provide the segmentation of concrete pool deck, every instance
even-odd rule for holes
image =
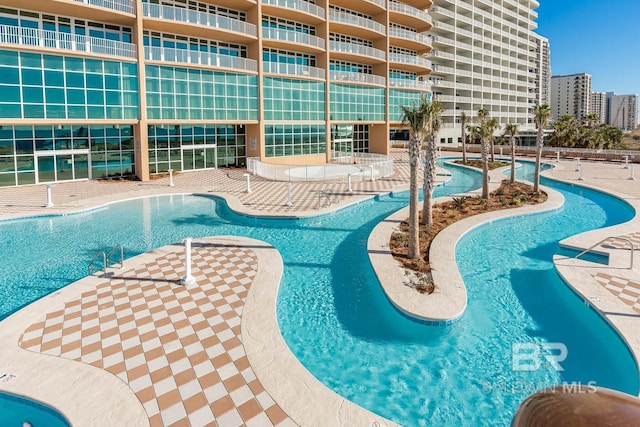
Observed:
[[[262,242],[225,238],[221,240],[197,240],[198,284],[212,294],[183,296],[189,289],[174,283],[184,272],[180,261],[182,245],[170,245],[125,261],[125,266],[111,277],[88,277],[34,303],[0,323],[0,336],[5,344],[0,351],[0,361],[6,381],[0,380],[0,390],[24,395],[49,404],[64,413],[76,425],[187,425],[185,419],[202,426],[213,416],[219,425],[383,425],[394,425],[340,397],[313,378],[293,356],[279,334],[274,308],[282,262],[275,250]],[[408,163],[399,161],[394,177],[354,185],[354,195],[346,194],[346,184],[294,184],[294,207],[287,207],[285,184],[256,180],[251,194],[244,193],[245,183],[240,171],[211,171],[179,174],[175,179],[176,187],[168,187],[166,178],[148,183],[115,182],[111,183],[85,182],[76,194],[75,184],[60,184],[53,188],[55,208],[44,208],[43,186],[0,189],[0,218],[68,213],[115,201],[158,194],[209,193],[226,195],[232,207],[250,215],[300,216],[327,212],[381,193],[405,189],[408,184]],[[560,273],[623,334],[638,361],[640,353],[640,340],[629,332],[640,327],[639,308],[627,302],[634,289],[640,289],[640,275],[623,264],[630,251],[605,247],[601,250],[612,252],[613,267],[575,261],[576,265],[558,265]],[[555,170],[544,172],[549,176],[614,192],[640,210],[640,184],[628,179],[630,172],[618,164],[584,163],[584,181],[579,181],[574,162],[560,162]],[[610,235],[628,235],[639,240],[640,222],[637,217],[631,223],[578,235],[564,241],[568,245],[585,248]],[[317,191],[333,186],[342,195],[338,204],[318,209]],[[136,323],[134,307],[143,306],[141,319],[158,316],[157,336],[148,335],[149,322]],[[457,237],[443,237],[437,245],[452,255]],[[201,368],[187,367],[184,362],[207,364],[203,374],[213,372],[220,378],[201,377]],[[119,303],[124,291],[139,298],[127,297],[130,310]],[[137,335],[155,344],[150,347],[140,342],[128,347]],[[204,320],[211,326],[203,336],[198,324]],[[230,261],[211,268],[211,257]],[[187,354],[187,346],[203,346],[195,354]],[[166,309],[151,312],[159,300]],[[184,299],[185,310],[178,311],[176,303]],[[176,331],[166,330],[171,325],[184,325]],[[177,343],[186,350],[177,355]],[[238,290],[230,293],[232,281]],[[147,351],[159,356],[149,359]],[[520,208],[506,214],[520,214]],[[225,300],[221,307],[214,302]],[[400,159],[401,151],[393,152]],[[184,323],[193,316],[194,322]]]

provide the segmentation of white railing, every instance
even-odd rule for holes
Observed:
[[[131,14],[135,14],[135,5],[134,0],[74,0],[75,2],[82,3],[114,10]]]
[[[414,16],[423,21],[433,24],[432,18],[429,14],[414,7],[399,2],[391,1],[389,4],[389,11],[397,12],[409,15]]]
[[[221,67],[257,72],[257,61],[250,59],[204,52],[189,50],[169,48],[144,46],[145,60],[150,60],[168,62],[173,62]]]
[[[385,77],[371,74],[334,70],[330,72],[330,79],[333,81],[341,81],[356,82],[383,86],[387,83]]]
[[[300,76],[317,78],[321,79],[325,79],[325,70],[320,68],[295,64],[291,64],[275,62],[263,62],[263,73],[283,74]]]
[[[273,181],[295,181],[338,182],[347,183],[350,175],[353,182],[370,180],[372,176],[376,179],[390,175],[394,173],[393,158],[384,155],[369,153],[354,153],[332,152],[332,162],[327,164],[301,166],[297,165],[264,163],[255,157],[247,157],[247,168],[248,172]]]
[[[422,58],[418,56],[404,54],[398,53],[391,53],[389,56],[389,62],[402,63],[416,65],[427,68],[431,68],[433,64],[429,60]]]
[[[245,34],[251,36],[257,36],[257,30],[255,25],[236,19],[229,18],[224,16],[175,7],[158,5],[149,3],[143,3],[143,16],[152,18],[156,18],[205,26],[212,28],[217,28]]]
[[[376,58],[384,61],[386,57],[385,52],[379,49],[374,48],[353,43],[332,41],[330,43],[330,50],[333,52],[341,52],[350,53]]]
[[[330,21],[351,24],[363,28],[367,28],[382,34],[386,34],[386,27],[379,23],[370,19],[362,17],[352,14],[340,11],[330,10],[329,15]]]
[[[366,0],[369,2],[377,5],[383,8],[387,7],[386,6],[386,0]]]
[[[414,32],[402,29],[396,28],[390,28],[389,33],[391,37],[401,38],[403,39],[415,41],[424,44],[431,46],[431,38],[421,33]]]
[[[390,78],[389,81],[389,86],[397,88],[411,88],[423,90],[431,90],[431,83],[427,81],[413,80],[408,79]]]
[[[0,44],[6,44],[26,46],[93,53],[95,54],[115,56],[131,58],[136,58],[137,54],[136,47],[134,44],[93,37],[46,30],[13,26],[0,25]]]
[[[319,37],[293,30],[266,27],[262,27],[262,34],[264,38],[268,39],[285,41],[299,44],[303,44],[321,49],[325,49],[325,40]]]
[[[296,10],[308,13],[314,15],[323,19],[325,18],[325,9],[307,1],[301,0],[262,0],[262,4],[274,5],[277,6]]]

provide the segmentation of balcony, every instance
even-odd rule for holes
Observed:
[[[325,70],[320,68],[295,64],[291,64],[275,62],[263,62],[263,71],[264,73],[292,75],[307,78],[325,79]]]
[[[331,5],[337,6],[342,8],[360,12],[373,16],[384,12],[386,8],[386,0],[331,0]]]
[[[287,29],[266,27],[262,27],[262,34],[264,43],[272,47],[281,47],[286,49],[290,49],[293,47],[296,51],[300,51],[314,53],[325,50],[325,40],[319,37],[297,31]]]
[[[331,31],[343,34],[346,34],[360,38],[367,39],[374,39],[386,35],[386,27],[376,21],[341,11],[330,10],[329,17],[331,24]]]
[[[262,0],[262,13],[268,15],[282,17],[298,22],[302,22],[306,23],[315,24],[325,21],[326,14],[325,9],[307,1],[301,0]],[[285,13],[277,9],[286,9]]]
[[[431,83],[427,81],[413,80],[407,79],[389,78],[389,86],[393,88],[410,89],[414,89],[424,91],[429,91],[431,88]]]
[[[137,50],[134,44],[93,37],[59,32],[54,31],[12,26],[0,25],[0,45],[16,45],[24,47],[31,47],[39,49],[46,48],[69,51],[128,58],[137,58]]]
[[[238,70],[257,72],[257,61],[249,59],[225,55],[190,50],[144,46],[145,60],[154,61],[173,62],[206,66],[228,68]]]
[[[131,14],[135,14],[135,4],[133,0],[73,0],[76,2],[105,8],[117,11]]]
[[[363,63],[370,64],[381,63],[385,61],[386,55],[384,51],[374,48],[353,43],[332,41],[331,40],[330,45],[331,58],[336,59],[349,60],[353,60],[352,55],[358,55],[357,61]]]
[[[423,34],[410,31],[398,28],[389,28],[389,36],[393,39],[391,45],[411,50],[415,50],[419,53],[425,53],[431,51],[432,47],[430,38]]]
[[[392,1],[389,3],[390,21],[405,26],[416,29],[417,32],[422,32],[430,30],[433,26],[433,22],[431,17],[428,13],[411,6],[401,3]]]
[[[384,86],[386,83],[386,79],[381,76],[370,74],[334,70],[330,72],[330,79],[335,82],[351,82]]]
[[[423,72],[427,70],[431,70],[432,66],[432,62],[419,56],[397,53],[391,53],[389,56],[389,63],[402,64],[402,66],[397,68],[410,70],[416,72]]]
[[[205,38],[214,38],[218,40],[239,43],[246,43],[257,39],[257,30],[255,25],[239,20],[218,15],[181,8],[147,3],[143,3],[143,17],[158,20],[157,22],[151,21],[145,22],[145,29],[160,31],[169,31],[179,34],[188,31],[188,34]],[[167,21],[175,22],[175,28],[168,28]],[[187,30],[178,28],[185,24],[191,27]],[[211,35],[212,30],[216,32],[215,36]]]

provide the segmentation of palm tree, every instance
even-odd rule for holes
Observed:
[[[491,122],[488,109],[482,107],[478,112],[479,124],[475,126],[472,132],[476,138],[480,139],[481,147],[481,152],[483,175],[483,181],[482,198],[488,199],[489,195],[489,170],[488,166],[489,150],[489,145],[490,131],[492,132],[493,123],[488,123]]]
[[[462,160],[463,164],[466,164],[467,159],[466,158],[466,129],[465,127],[467,119],[468,118],[464,111],[460,114],[461,130],[462,136],[461,134],[462,148]]]
[[[518,132],[518,123],[509,123],[505,125],[505,129],[503,135],[505,137],[509,137],[509,142],[511,154],[511,170],[510,183],[513,184],[515,183],[515,159],[516,147],[515,143]]]
[[[491,163],[495,162],[495,137],[494,133],[495,131],[499,126],[497,119],[493,118],[491,118],[491,119],[487,121],[487,124],[489,132],[488,137],[490,145],[491,155]]]
[[[543,143],[543,130],[551,116],[551,110],[548,104],[544,104],[542,105],[536,105],[533,110],[534,116],[534,122],[537,130],[536,145],[536,163],[534,181],[534,192],[538,192],[539,188],[540,174],[541,158]]]
[[[423,181],[423,225],[430,225],[433,223],[432,207],[432,197],[435,186],[436,166],[436,148],[437,134],[441,125],[441,117],[443,110],[442,106],[439,102],[435,101],[428,105],[426,112],[426,124],[428,135],[426,151],[425,155]]]
[[[407,257],[410,259],[415,259],[419,257],[419,225],[418,204],[419,200],[418,187],[418,170],[421,146],[425,135],[427,116],[426,112],[427,104],[426,98],[422,96],[418,105],[413,105],[409,107],[401,105],[399,107],[402,112],[402,123],[409,127],[409,141],[408,145],[410,169],[410,188],[409,211],[409,233],[408,252]]]

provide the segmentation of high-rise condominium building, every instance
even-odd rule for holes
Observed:
[[[603,124],[607,123],[607,115],[608,111],[607,106],[607,94],[604,92],[592,92],[590,98],[590,106],[589,113],[597,115],[600,119],[600,123]]]
[[[536,95],[535,104],[542,105],[548,105],[550,102],[551,69],[550,64],[550,48],[548,39],[539,35],[533,34],[537,43],[536,48],[536,85],[534,90]]]
[[[611,92],[607,92],[608,110],[608,119],[607,123],[620,129],[629,131],[638,128],[638,94],[624,95],[616,95]]]
[[[440,133],[440,142],[454,143],[460,140],[460,117],[463,112],[468,116],[475,118],[479,109],[484,107],[503,125],[512,122],[521,123],[520,129],[533,128],[531,111],[542,95],[538,94],[536,81],[540,79],[539,71],[545,60],[539,60],[539,37],[532,31],[538,26],[534,21],[537,17],[535,10],[540,4],[534,0],[434,0],[434,5],[430,10],[434,25],[430,32],[433,48],[430,58],[433,64],[433,71],[429,78],[432,84],[433,97],[444,105],[443,128]]]
[[[268,162],[294,164],[324,163],[329,160],[334,140],[340,141],[340,149],[388,153],[390,129],[399,127],[401,116],[398,104],[411,105],[430,89],[427,82],[419,77],[430,73],[431,63],[422,56],[431,50],[431,40],[423,33],[432,27],[432,18],[424,11],[432,5],[428,0],[0,0],[0,185],[16,185],[135,174],[144,180],[157,173],[245,165],[248,155]],[[526,52],[519,25],[531,26],[529,9],[505,2],[504,44],[515,36],[513,52]],[[518,101],[515,88],[529,84],[519,57],[501,62],[508,66],[505,100]],[[521,109],[507,106],[519,115]]]
[[[579,74],[552,76],[551,81],[551,106],[553,121],[564,115],[570,115],[578,120],[582,120],[590,112],[591,84],[591,75],[584,73]]]

